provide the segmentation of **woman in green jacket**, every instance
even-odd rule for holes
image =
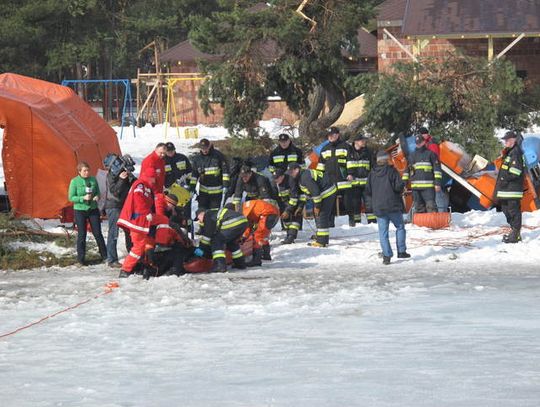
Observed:
[[[78,231],[77,242],[77,258],[80,265],[86,265],[85,259],[87,226],[87,221],[90,223],[91,229],[96,241],[103,261],[107,258],[107,252],[105,242],[102,234],[100,214],[97,205],[100,193],[96,178],[90,175],[90,168],[88,163],[84,162],[80,162],[77,166],[78,176],[72,179],[69,186],[69,201],[73,202],[74,210],[74,219]]]

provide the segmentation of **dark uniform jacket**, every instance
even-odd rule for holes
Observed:
[[[244,192],[246,192],[246,200],[258,199],[270,201],[275,201],[273,191],[269,179],[260,174],[253,172],[248,182],[244,183],[241,177],[238,178],[233,199],[234,204],[240,203]]]
[[[164,160],[165,162],[165,187],[167,188],[179,179],[185,175],[191,173],[191,164],[189,160],[184,154],[176,153],[173,157],[165,156]]]
[[[302,151],[291,142],[287,149],[283,149],[278,145],[272,152],[270,156],[269,165],[269,169],[271,173],[274,173],[276,169],[280,168],[286,171],[290,163],[297,163],[301,165],[305,164]]]
[[[502,162],[498,175],[496,185],[496,199],[521,199],[523,196],[524,169],[523,156],[521,149],[517,143],[510,149],[503,149]]]
[[[409,155],[408,166],[402,176],[403,181],[411,180],[411,188],[419,190],[440,186],[442,178],[442,174],[439,161],[436,155],[424,145],[420,148],[418,148]]]
[[[106,196],[105,209],[116,208],[121,209],[125,201],[131,186],[136,179],[131,173],[128,173],[128,177],[125,179],[118,177],[114,177],[110,171],[107,174],[106,182],[107,188]]]
[[[366,192],[366,206],[370,207],[373,212],[376,216],[383,216],[390,213],[403,212],[404,207],[402,197],[402,193],[406,184],[401,178],[397,170],[392,166],[386,164],[384,165],[376,165],[368,176],[365,192]]]
[[[369,173],[374,166],[375,161],[373,152],[368,147],[364,147],[359,150],[357,150],[351,145],[349,157],[347,161],[347,174],[353,176],[352,187],[365,187]]]
[[[279,199],[283,204],[283,210],[292,213],[298,206],[299,208],[300,201],[305,202],[305,196],[302,196],[299,185],[297,180],[287,174],[285,174],[284,178],[281,184],[276,184]],[[303,203],[302,203],[300,207],[303,207]]]
[[[343,189],[352,188],[352,183],[346,180],[347,174],[347,162],[349,159],[350,149],[350,145],[339,138],[335,143],[328,143],[321,151],[317,168],[317,170],[326,173],[330,181],[335,184],[339,190]]]
[[[213,237],[218,233],[235,230],[244,230],[248,225],[248,219],[239,212],[226,208],[220,209],[210,209],[205,212],[204,223],[201,227],[201,236],[200,241],[201,245],[209,246]]]
[[[192,189],[194,189],[198,179],[199,181],[199,193],[216,194],[222,193],[224,187],[229,187],[229,169],[227,161],[224,155],[220,152],[211,147],[207,155],[197,154],[194,158],[192,164],[192,174],[190,182]]]
[[[337,192],[337,188],[328,175],[317,170],[303,170],[299,177],[299,182],[300,190],[310,198],[313,200],[314,206],[320,208],[322,200],[336,193]]]

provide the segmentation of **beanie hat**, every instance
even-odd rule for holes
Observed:
[[[165,193],[165,199],[167,203],[173,205],[173,206],[177,206],[178,204],[178,197],[175,195],[171,193]]]

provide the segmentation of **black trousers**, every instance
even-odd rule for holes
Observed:
[[[159,251],[159,246],[153,251],[150,259],[153,266],[157,269],[156,274],[158,277],[172,272],[175,274],[184,274],[184,269],[183,264],[187,254],[187,249],[184,248],[177,243],[165,251]]]
[[[100,214],[98,209],[85,210],[74,210],[74,219],[77,229],[77,258],[80,263],[84,263],[86,248],[86,241],[87,231],[86,226],[87,220],[89,221],[93,235],[97,243],[100,255],[104,261],[107,257],[107,250],[104,238],[101,229],[101,223]]]
[[[204,192],[200,192],[197,198],[198,204],[200,209],[219,209],[221,204],[222,198],[223,193],[215,194],[208,194]]]
[[[509,225],[510,225],[512,229],[520,230],[522,226],[521,199],[506,199],[504,200],[499,200],[502,212],[503,212]]]
[[[329,243],[329,230],[333,223],[336,199],[336,194],[333,194],[328,197],[324,198],[321,203],[319,216],[315,218],[316,225],[317,229],[316,236],[316,240],[317,242],[325,245]]]
[[[432,186],[431,188],[419,189],[413,189],[413,198],[415,211],[416,213],[437,212],[437,206],[435,200],[435,190]]]
[[[218,231],[212,238],[211,243],[211,249],[213,258],[220,257],[219,253],[223,252],[223,258],[226,248],[232,253],[234,259],[239,250],[240,250],[240,246],[238,242],[239,239],[243,234],[247,226],[247,222],[233,228]]]

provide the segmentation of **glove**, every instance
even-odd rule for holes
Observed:
[[[281,215],[280,218],[283,220],[287,220],[290,216],[289,212],[288,211],[284,211]]]
[[[146,215],[146,219],[150,222],[153,220],[153,215],[150,213]]]
[[[303,215],[303,208],[298,207],[298,209],[297,207],[294,213],[294,216],[299,216]]]
[[[200,248],[195,248],[194,253],[193,251],[194,256],[199,257],[203,257],[204,253],[204,251]]]
[[[315,217],[319,217],[321,209],[318,207],[314,207],[313,212],[313,213]]]

